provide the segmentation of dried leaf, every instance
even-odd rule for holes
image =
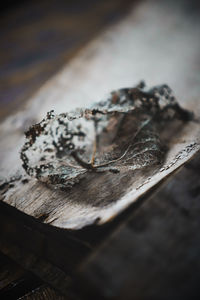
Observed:
[[[110,95],[107,100],[94,104],[90,109],[79,109],[73,112],[54,115],[52,110],[39,124],[32,125],[26,133],[26,142],[21,151],[21,158],[23,162],[23,166],[27,173],[41,181],[52,185],[57,188],[63,188],[70,187],[86,176],[88,172],[111,172],[116,173],[122,170],[134,170],[161,163],[164,159],[166,150],[160,139],[160,131],[170,120],[178,118],[187,121],[193,119],[193,114],[181,108],[177,102],[170,88],[166,85],[157,86],[147,90],[143,81],[140,84],[132,88],[126,88],[114,91]]]

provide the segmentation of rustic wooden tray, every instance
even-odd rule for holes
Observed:
[[[79,106],[88,105],[103,98],[106,93],[121,87],[133,85],[143,78],[149,86],[157,84],[167,83],[174,90],[178,100],[183,107],[194,111],[197,120],[200,114],[199,89],[199,69],[198,65],[200,44],[199,39],[199,19],[195,11],[189,15],[186,9],[187,5],[183,3],[145,1],[141,3],[131,12],[127,18],[109,30],[87,47],[56,76],[47,82],[34,96],[23,110],[9,117],[0,126],[0,170],[3,180],[12,176],[23,176],[24,172],[22,168],[19,153],[24,141],[24,131],[32,124],[38,122],[52,109],[57,113],[65,112]],[[71,235],[71,230],[77,230],[89,225],[102,225],[114,218],[160,183],[165,181],[196,154],[200,148],[200,128],[198,122],[191,122],[169,128],[168,150],[164,164],[156,169],[128,174],[122,179],[122,174],[104,174],[99,178],[89,178],[73,187],[70,192],[62,191],[55,191],[31,178],[27,182],[20,179],[9,184],[2,185],[1,203],[2,211],[2,225],[9,219],[8,226],[2,227],[1,251],[19,262],[25,267],[61,291],[66,295],[69,284],[68,275],[72,273],[85,256],[92,252],[91,245],[95,247],[98,243],[90,244],[85,241],[76,238],[76,233]],[[73,252],[77,254],[76,259],[69,264]],[[19,228],[23,231],[22,240],[17,234]],[[66,253],[70,255],[63,264]],[[34,237],[38,245],[35,250]],[[54,254],[60,249],[59,256]],[[59,239],[65,235],[64,241]]]

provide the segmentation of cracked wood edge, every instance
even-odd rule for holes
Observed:
[[[161,186],[158,190],[149,197],[135,210],[129,210],[124,217],[122,224],[109,236],[105,239],[103,244],[86,259],[80,267],[76,275],[76,279],[72,283],[71,288],[74,292],[79,285],[79,293],[83,299],[125,299],[138,299],[142,300],[149,299],[199,299],[200,291],[199,285],[200,271],[199,250],[200,252],[200,238],[199,231],[200,221],[199,217],[200,207],[200,178],[199,174],[200,160],[200,150],[195,157],[189,162],[166,183]]]

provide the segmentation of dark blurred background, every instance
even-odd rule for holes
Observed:
[[[61,68],[83,47],[92,39],[98,36],[105,28],[114,23],[127,14],[136,0],[49,0],[40,0],[24,1],[5,1],[0,5],[1,9],[0,14],[0,97],[0,120],[3,120],[6,116],[20,108],[25,101],[30,98],[33,93],[38,90],[41,85]]]

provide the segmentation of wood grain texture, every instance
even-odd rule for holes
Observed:
[[[159,191],[143,201],[142,205],[134,211],[127,211],[120,226],[116,227],[114,232],[104,240],[104,242],[98,250],[89,257],[79,269],[79,275],[73,283],[74,292],[79,285],[79,292],[83,299],[119,299],[137,299],[141,300],[154,299],[161,299],[165,300],[172,299],[199,299],[200,295],[199,281],[200,277],[200,262],[199,258],[200,244],[199,228],[200,224],[199,214],[200,212],[200,178],[199,173],[200,163],[200,151],[192,161],[188,163],[172,178],[160,187]]]
[[[91,47],[88,56],[88,49],[66,70],[59,76],[51,82],[32,99],[30,105],[23,112],[8,119],[1,128],[1,158],[2,176],[14,175],[19,167],[18,154],[15,147],[19,149],[22,142],[22,135],[27,126],[43,117],[47,109],[54,107],[58,111],[66,110],[74,105],[82,105],[83,101],[89,99],[88,103],[102,96],[105,91],[109,91],[112,84],[117,88],[126,84],[135,83],[139,76],[148,79],[150,84],[168,82],[177,91],[177,95],[184,107],[193,108],[198,116],[199,94],[199,79],[198,75],[199,45],[198,37],[199,23],[197,10],[192,11],[189,3],[165,5],[161,2],[155,6],[151,2],[140,5],[136,12],[126,21],[105,36],[103,45],[98,41]],[[77,287],[86,284],[77,298],[86,298],[94,292],[94,298],[132,299],[134,294],[135,299],[199,299],[199,237],[198,233],[199,225],[199,155],[188,165],[155,196],[144,202],[142,206],[137,205],[143,202],[136,202],[136,210],[124,215],[123,221],[119,222],[120,215],[114,227],[114,234],[106,240],[104,245],[82,266],[80,275],[71,294],[77,293]],[[35,193],[35,185],[30,192],[26,182],[22,184],[24,204],[33,192],[32,201],[26,203],[26,209],[33,204],[39,194],[46,196],[42,211],[38,209],[36,216],[42,221],[48,221],[49,198],[53,193],[44,192],[44,186]],[[102,226],[86,228],[82,230],[73,232],[73,235],[89,242],[90,245],[99,245],[100,240],[110,234],[110,223]],[[12,253],[13,246],[21,238],[14,222],[12,227],[8,226],[1,236],[8,243],[5,233],[10,230],[11,234],[8,241],[12,244],[5,248],[8,254],[16,258],[16,247]],[[27,299],[41,299],[45,298],[53,299],[60,297],[46,285],[23,297]],[[27,245],[37,252],[35,257],[44,254],[42,244],[43,238],[36,248],[27,238],[24,245],[24,257],[18,255],[19,263],[25,264],[30,251]],[[188,142],[193,143],[196,125],[189,127],[179,128],[178,132],[172,134],[177,137],[182,150],[185,146],[186,140],[180,142],[179,138],[188,132]],[[4,286],[8,284],[12,277],[1,273]],[[31,268],[35,265],[37,274],[41,267],[36,258],[35,264],[29,264],[26,268]],[[7,269],[13,270],[13,277],[18,276],[19,269],[13,266]],[[73,104],[65,100],[78,97],[81,102]],[[12,204],[19,205],[18,198],[11,194]],[[103,58],[112,66],[110,70],[102,64]],[[53,263],[58,263],[50,248],[49,253]],[[187,156],[183,155],[187,160],[197,151],[198,147]],[[6,224],[8,220],[3,213],[2,224]],[[28,224],[30,220],[23,223],[24,215],[20,218],[23,226]],[[64,73],[70,82],[66,88]],[[71,263],[71,269],[82,260]],[[65,260],[66,269],[71,257]],[[40,99],[47,100],[43,106]],[[127,45],[121,48],[121,41]],[[94,70],[102,70],[98,75]],[[129,54],[127,61],[123,56]],[[26,185],[27,195],[23,192]],[[47,232],[52,232],[52,228],[48,228]],[[91,57],[92,48],[95,55]],[[41,115],[38,111],[41,106]],[[67,288],[66,293],[71,293]],[[55,194],[55,201],[58,199]],[[2,189],[2,194],[6,191]],[[41,237],[41,233],[36,237]]]
[[[44,285],[40,287],[32,291],[31,291],[19,299],[22,300],[57,300],[70,300],[70,299],[69,295],[67,298],[57,293],[51,288],[47,286]]]
[[[138,6],[127,19],[106,33],[87,48],[59,74],[47,83],[30,101],[27,107],[22,111],[8,118],[1,126],[1,174],[6,177],[12,174],[23,174],[19,154],[19,150],[23,142],[23,132],[31,123],[41,120],[48,110],[53,109],[58,113],[72,109],[78,106],[87,105],[94,101],[102,98],[104,93],[113,89],[129,85],[141,78],[146,79],[149,84],[167,82],[175,91],[181,105],[194,110],[197,116],[199,115],[199,94],[198,69],[195,64],[199,57],[198,20],[195,14],[189,18],[186,12],[184,2],[171,3],[166,4],[163,0],[158,3],[147,1]],[[17,181],[14,187],[9,188],[7,192],[3,192],[2,200],[28,214],[38,218],[44,216],[44,222],[63,228],[79,228],[94,223],[101,224],[111,219],[161,180],[173,172],[193,156],[199,150],[199,123],[191,122],[184,126],[178,126],[178,130],[173,128],[169,129],[169,149],[163,167],[146,173],[121,174],[116,176],[108,174],[95,177],[90,176],[68,192],[57,191],[50,189],[31,178],[27,184]],[[120,190],[120,184],[125,188]],[[182,55],[178,55],[181,50]],[[193,60],[188,60],[190,56]]]
[[[20,268],[19,267],[18,265],[11,261],[11,260],[1,253],[0,254],[0,290],[1,290],[17,279],[21,277],[24,273],[24,270]]]
[[[47,79],[58,70],[76,54],[84,44],[94,37],[107,26],[114,23],[121,18],[128,10],[130,6],[134,1],[84,1],[84,6],[82,1],[39,1],[18,1],[14,7],[8,11],[0,12],[1,18],[1,30],[0,63],[1,67],[0,76],[1,81],[0,88],[0,119],[18,110],[34,91],[38,89],[43,83]],[[54,299],[59,296],[55,294],[55,291],[46,286],[38,288],[41,284],[39,279],[32,274],[24,270],[8,258],[1,254],[0,259],[0,299],[14,299],[28,293],[28,289],[33,291],[24,297],[27,299],[39,298]],[[21,8],[18,2],[22,2]]]
[[[74,237],[68,232],[54,228],[54,231],[45,224],[41,224],[34,219],[29,217],[5,203],[1,202],[0,219],[0,231],[1,235],[0,246],[1,251],[9,257],[40,278],[47,283],[51,284],[55,288],[65,294],[67,294],[68,284],[69,279],[74,270],[87,254],[88,255],[92,248],[89,244]]]

